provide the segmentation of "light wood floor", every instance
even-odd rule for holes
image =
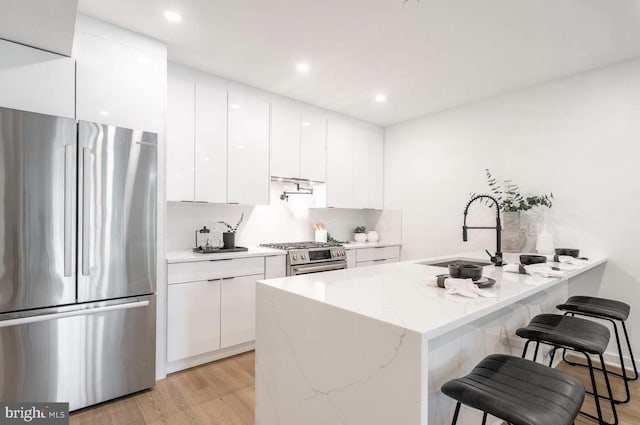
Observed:
[[[141,425],[145,424],[160,425],[254,425],[254,353],[250,352],[170,375],[167,379],[158,382],[154,389],[76,412],[71,416],[70,425]],[[640,381],[631,382],[632,402],[617,407],[621,425],[640,425]],[[558,368],[582,380],[586,388],[590,388],[589,378],[586,369],[563,364]],[[620,379],[614,378],[612,383],[615,394],[621,397],[624,393],[624,386]],[[576,425],[592,425],[596,422],[579,415]],[[596,413],[592,397],[587,396],[585,407],[588,411]],[[598,388],[604,395],[605,386],[600,378]],[[605,407],[605,415],[610,419],[611,408]]]

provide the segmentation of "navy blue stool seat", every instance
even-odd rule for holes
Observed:
[[[568,375],[532,361],[506,355],[490,355],[484,359],[466,376],[449,381],[442,386],[442,392],[457,401],[453,424],[456,424],[461,404],[483,411],[483,425],[486,424],[487,413],[514,425],[569,425],[573,423],[582,405],[585,395],[585,389],[579,381]]]

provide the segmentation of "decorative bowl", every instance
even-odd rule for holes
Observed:
[[[482,276],[482,267],[476,265],[468,264],[450,264],[448,267],[450,277],[455,278],[461,278],[463,279],[470,278],[474,281],[479,280]]]
[[[521,264],[526,265],[545,263],[547,262],[547,257],[542,255],[525,254],[521,255],[520,255],[519,259]]]

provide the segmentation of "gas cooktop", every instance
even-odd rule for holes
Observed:
[[[269,243],[261,244],[260,246],[271,248],[286,250],[299,249],[329,248],[330,247],[339,247],[343,245],[339,243],[333,243],[329,242],[323,243],[324,242],[305,241],[302,242],[282,243]]]

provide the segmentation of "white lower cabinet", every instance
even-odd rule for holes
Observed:
[[[280,277],[286,274],[285,255],[280,256],[250,257],[191,262],[174,263],[168,264],[167,339],[167,369],[169,373],[250,350],[255,337],[255,290],[257,281],[269,277]]]
[[[400,246],[383,246],[385,245],[367,248],[359,248],[347,250],[347,267],[363,267],[375,265],[399,262],[400,260]]]
[[[220,308],[221,284],[219,279],[214,281],[201,281],[169,285],[168,294],[167,361],[170,362],[199,355],[220,349]]]
[[[255,340],[255,295],[256,281],[262,279],[264,275],[251,275],[247,276],[223,279],[221,285],[221,348],[225,348]]]

